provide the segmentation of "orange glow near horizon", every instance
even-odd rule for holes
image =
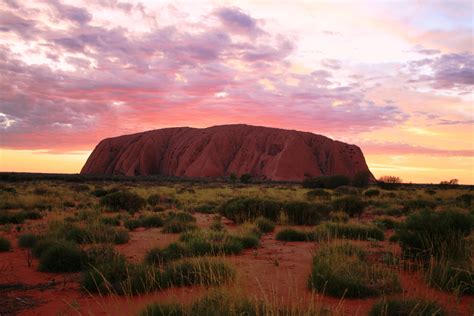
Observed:
[[[457,178],[461,184],[474,184],[474,172],[471,167],[474,163],[474,157],[469,158],[445,157],[430,157],[428,158],[424,155],[404,155],[398,156],[377,154],[375,155],[365,155],[366,161],[370,169],[376,178],[386,175],[392,175],[400,177],[404,182],[421,183],[432,183],[436,184],[442,181]],[[13,172],[63,173],[72,174],[79,173],[91,152],[68,154],[53,153],[53,154],[39,151],[17,150],[0,150],[0,172]],[[452,168],[446,168],[446,166],[457,166]],[[461,177],[455,175],[462,175]]]

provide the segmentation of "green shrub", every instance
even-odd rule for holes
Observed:
[[[142,316],[219,316],[223,315],[228,316],[246,316],[269,315],[306,315],[312,312],[305,313],[298,311],[287,312],[280,310],[276,307],[272,308],[258,301],[244,297],[232,295],[222,291],[211,291],[189,305],[183,305],[164,303],[159,302],[148,305],[139,315]]]
[[[259,230],[263,233],[269,233],[273,231],[275,227],[275,223],[270,220],[264,217],[260,216],[255,220],[255,224]]]
[[[364,251],[356,246],[336,245],[323,246],[313,258],[313,264],[312,271],[309,282],[309,287],[314,290],[331,296],[353,298],[362,298],[384,294],[396,293],[402,290],[396,273],[384,267],[367,263],[364,259]]]
[[[294,202],[288,202],[283,205],[284,213],[286,214],[289,224],[300,225],[313,225],[317,224],[328,216],[331,210],[330,206],[326,204],[320,203]]]
[[[138,194],[126,191],[120,191],[118,192],[110,193],[102,197],[100,201],[101,205],[113,211],[125,210],[131,213],[133,213],[143,208],[145,204],[145,200],[140,196]]]
[[[237,244],[237,246],[233,246],[238,249],[238,240],[242,244],[244,249],[258,248],[258,247],[260,243],[260,237],[256,234],[252,232],[248,232],[237,237],[237,240],[232,244]],[[233,253],[239,253],[241,249]]]
[[[120,226],[120,221],[118,217],[101,217],[101,219],[100,220],[103,225],[116,226]]]
[[[208,214],[215,213],[218,205],[216,203],[212,202],[208,202],[208,203],[201,204],[195,207],[194,206],[194,211],[202,213],[206,213]]]
[[[39,271],[50,272],[73,272],[80,271],[82,266],[84,255],[82,251],[76,244],[69,242],[64,241],[53,244],[42,252],[40,259],[39,266]]]
[[[118,228],[112,231],[113,241],[114,244],[124,244],[128,242],[130,238],[129,234],[127,230]]]
[[[473,197],[474,195],[472,194],[463,194],[459,196],[455,198],[455,200],[458,205],[462,207],[470,208],[472,204]]]
[[[180,233],[185,232],[196,229],[197,227],[195,223],[189,222],[183,222],[175,220],[172,220],[165,223],[162,230],[163,233]]]
[[[282,204],[278,202],[265,199],[241,197],[237,197],[227,201],[220,208],[221,214],[237,223],[242,223],[246,221],[252,221],[261,216],[269,219],[273,221],[277,221],[282,207]]]
[[[5,224],[20,224],[24,223],[25,219],[24,213],[22,212],[1,212],[0,215],[0,225]]]
[[[252,175],[247,173],[240,175],[240,182],[246,184],[250,183],[252,178]]]
[[[190,315],[184,309],[183,305],[178,304],[174,303],[163,303],[159,302],[161,303],[155,303],[147,305],[145,309],[138,315],[143,316],[181,316]]]
[[[468,236],[471,232],[474,226],[474,216],[461,210],[452,210],[437,211],[425,210],[409,215],[396,232],[397,237],[404,254],[409,256],[418,255],[425,257],[435,256],[439,258],[443,256],[454,259],[459,258],[465,259],[467,253],[466,249],[467,245],[464,237]]]
[[[109,192],[106,190],[102,188],[96,188],[95,190],[91,192],[91,194],[97,197],[102,197],[108,194]]]
[[[346,196],[344,197],[338,198],[333,201],[333,206],[334,210],[339,211],[343,211],[347,213],[348,215],[352,217],[357,215],[358,217],[362,214],[364,210],[366,205],[364,201],[362,201],[359,197],[353,196]]]
[[[20,214],[22,215],[24,219],[34,220],[41,219],[43,217],[40,212],[36,211],[22,211]]]
[[[362,187],[360,188],[367,187],[369,184],[371,179],[373,179],[373,176],[370,171],[360,171],[356,173],[352,181],[352,185],[356,187]]]
[[[398,227],[400,223],[401,222],[397,221],[390,217],[384,216],[379,217],[375,218],[374,223],[376,226],[381,228],[382,229],[394,229]]]
[[[373,305],[373,306],[369,313],[369,316],[407,316],[411,315],[424,316],[442,316],[446,314],[437,303],[432,301],[427,301],[423,299],[412,298],[388,299],[384,298]]]
[[[373,239],[381,241],[385,240],[384,239],[384,232],[375,226],[371,226],[362,224],[348,223],[326,223],[317,227],[313,232],[314,237],[313,238],[321,240],[331,238],[344,238],[356,240],[364,240]]]
[[[147,199],[147,203],[151,206],[153,207],[156,206],[162,202],[162,197],[158,194],[151,194]]]
[[[225,229],[224,223],[223,225],[222,222],[222,217],[219,215],[215,215],[212,220],[212,222],[210,226],[208,227],[212,230],[217,231],[224,231]]]
[[[329,218],[332,222],[341,223],[347,223],[349,220],[350,219],[348,214],[344,212],[340,211],[336,212],[331,212]]]
[[[376,197],[380,195],[380,191],[376,189],[370,189],[364,192],[364,196],[369,198]]]
[[[30,233],[25,233],[27,234],[23,234],[18,237],[18,243],[21,248],[33,248],[36,244],[38,241],[38,236],[35,235]]]
[[[333,176],[321,176],[309,178],[305,178],[303,182],[303,187],[308,188],[317,188],[334,189],[340,186],[347,185],[351,184],[350,183],[350,179],[348,177],[341,175],[337,175]]]
[[[235,277],[235,269],[221,259],[208,258],[204,257],[202,258],[196,258],[182,259],[173,263],[165,269],[166,280],[172,285],[176,286],[199,285],[207,286],[216,285],[221,285],[233,280]]]
[[[292,229],[283,229],[276,234],[276,240],[281,241],[308,241],[312,240],[312,235],[308,232]]]
[[[89,249],[86,254],[86,259],[88,270],[83,273],[81,284],[82,288],[93,293],[97,292],[103,294],[111,293],[121,295],[123,294],[132,295],[140,293],[145,293],[161,289],[167,282],[163,280],[163,276],[161,272],[153,267],[144,265],[127,263],[124,256],[118,253],[110,246],[100,246]]]
[[[40,258],[43,253],[44,252],[51,247],[61,242],[58,240],[54,240],[47,238],[42,238],[38,240],[32,250],[32,254],[37,258]]]
[[[81,244],[83,243],[87,243],[90,241],[88,237],[88,232],[86,229],[75,226],[74,225],[69,223],[65,223],[62,232],[56,232],[57,236],[61,238],[61,234],[65,240],[70,241]]]
[[[189,222],[196,222],[196,220],[193,215],[188,212],[170,212],[168,215],[167,221]]]
[[[139,218],[140,224],[143,227],[148,228],[155,227],[159,227],[163,226],[164,222],[162,217],[157,215],[151,215],[147,216],[143,216]]]
[[[11,244],[9,240],[5,238],[0,236],[0,252],[5,252],[10,250],[11,248]]]
[[[439,289],[455,293],[458,295],[474,295],[474,267],[470,260],[462,261],[454,261],[447,259],[435,260],[437,259],[432,259],[429,264],[427,269],[425,272],[425,278],[428,284],[433,287]]]
[[[252,300],[245,297],[230,295],[222,291],[212,291],[205,295],[193,303],[188,310],[183,310],[189,314],[187,315],[204,316],[219,316],[223,315],[230,316],[246,316],[269,315],[290,315],[289,313],[285,313],[277,310],[271,311],[265,306],[263,302],[259,302],[253,299]],[[293,311],[292,315],[304,315],[297,311]]]
[[[124,227],[132,231],[132,230],[136,230],[134,229],[141,227],[141,221],[137,219],[129,219],[124,222]]]
[[[106,243],[123,244],[129,242],[129,234],[127,230],[123,228],[110,226],[101,224],[88,225],[84,230],[84,234],[83,243]]]
[[[156,247],[151,249],[147,251],[145,258],[145,262],[149,264],[156,264],[163,265],[171,261],[179,259],[186,257],[190,255],[190,251],[187,246],[183,243],[179,242],[169,244],[166,248],[160,248]]]
[[[434,209],[436,206],[436,202],[427,200],[419,199],[415,199],[413,200],[408,200],[404,201],[403,205],[405,214],[406,213],[411,212],[418,210],[427,209]]]
[[[317,198],[323,200],[330,200],[331,196],[331,193],[323,189],[315,189],[308,191],[306,194],[307,199],[312,200]]]
[[[360,195],[361,191],[359,188],[357,188],[349,186],[339,186],[341,187],[337,187],[334,191],[337,195]]]

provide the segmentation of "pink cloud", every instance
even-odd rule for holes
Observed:
[[[409,154],[434,156],[441,157],[474,157],[474,150],[470,149],[460,150],[452,150],[432,148],[420,146],[415,146],[407,144],[399,143],[364,143],[360,145],[365,154],[372,154],[395,155],[405,155]]]

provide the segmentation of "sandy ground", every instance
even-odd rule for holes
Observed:
[[[207,290],[201,287],[173,288],[158,292],[132,297],[125,297],[90,295],[81,291],[79,287],[80,273],[56,274],[38,272],[35,258],[28,267],[27,251],[19,248],[16,243],[16,238],[19,233],[11,232],[5,235],[12,241],[12,251],[0,254],[0,305],[5,310],[9,310],[18,315],[136,315],[146,304],[157,301],[189,302]],[[378,298],[342,300],[311,293],[306,286],[311,267],[312,255],[319,245],[315,243],[297,242],[280,242],[275,240],[275,232],[262,237],[260,248],[253,250],[246,250],[242,254],[228,257],[229,261],[236,266],[238,272],[236,281],[228,286],[234,291],[253,296],[269,301],[296,304],[303,306],[326,306],[344,315],[365,315]],[[436,301],[443,306],[450,315],[474,315],[474,297],[465,296],[458,300],[454,295],[427,287],[421,275],[398,269],[404,291],[400,296],[411,297],[426,297]],[[141,229],[130,233],[131,239],[127,244],[117,246],[117,250],[124,254],[129,260],[136,262],[142,261],[147,250],[156,246],[162,247],[177,240],[180,235],[174,234],[161,234],[159,229]],[[399,252],[398,246],[383,241],[376,247],[369,242],[364,242],[365,247],[374,252],[388,251]],[[206,227],[212,222],[212,215],[195,214],[199,227]],[[224,221],[230,231],[236,228],[231,222]],[[375,255],[368,260],[377,260]]]

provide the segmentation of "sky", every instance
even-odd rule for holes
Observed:
[[[104,138],[161,128],[181,126],[202,127],[238,123],[308,131],[357,145],[362,149],[370,169],[377,178],[386,175],[398,176],[405,182],[433,183],[456,178],[462,183],[474,184],[474,1],[262,1],[125,1],[119,0],[33,1],[3,0],[0,5],[0,171],[78,173],[96,144]]]

